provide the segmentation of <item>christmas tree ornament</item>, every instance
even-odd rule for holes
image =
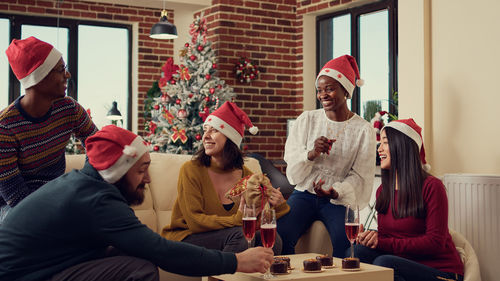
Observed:
[[[176,102],[176,104],[181,104],[181,100],[179,99],[177,99]]]
[[[204,49],[202,45],[199,45],[197,48],[197,50],[200,52],[204,50],[202,49]]]
[[[213,63],[212,66],[213,69],[216,69],[217,68],[217,64],[215,63]]]
[[[180,109],[177,113],[177,117],[180,119],[185,119],[187,116],[187,111],[184,109]]]
[[[189,47],[189,43],[185,43],[185,46],[186,48]]]
[[[242,83],[249,83],[253,80],[257,79],[260,72],[259,67],[253,62],[250,59],[242,57],[235,65],[235,74],[237,79]]]
[[[154,110],[159,110],[160,106],[156,104],[155,106],[154,104],[154,108],[153,106]]]
[[[211,101],[210,100],[210,99],[207,95],[207,98],[206,96],[204,100],[207,102]]]
[[[211,75],[210,74],[206,74],[205,77],[206,80],[210,80],[211,79]]]
[[[200,134],[196,134],[195,137],[195,139],[199,141],[200,139],[201,141],[202,136]]]
[[[210,88],[209,90],[210,94],[214,94],[215,90],[214,88]]]
[[[191,55],[190,58],[191,61],[195,61],[196,60],[196,56],[195,55]]]

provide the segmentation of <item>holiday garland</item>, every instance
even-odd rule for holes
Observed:
[[[259,67],[253,62],[247,58],[244,57],[243,56],[235,66],[235,70],[236,78],[242,83],[249,83],[253,80],[257,79],[260,72]]]

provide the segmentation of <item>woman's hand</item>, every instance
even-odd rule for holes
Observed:
[[[313,150],[309,151],[308,154],[308,160],[312,161],[322,154],[320,153],[325,153],[329,154],[331,148],[333,143],[337,140],[333,139],[329,139],[323,136],[321,136],[314,141],[314,146]]]
[[[326,181],[324,181],[320,179],[317,183],[315,182],[313,182],[313,187],[315,192],[317,196],[322,197],[327,197],[331,199],[337,199],[339,195],[337,191],[331,187],[327,190],[324,190],[322,187],[325,182]]]
[[[363,225],[360,226],[360,227],[362,232],[358,234],[356,241],[360,244],[367,247],[374,249],[377,247],[378,243],[378,232],[373,230],[368,230],[363,232]]]
[[[279,187],[277,188],[271,188],[271,194],[269,198],[269,202],[272,207],[277,206],[281,204],[286,201],[283,196],[281,192]]]

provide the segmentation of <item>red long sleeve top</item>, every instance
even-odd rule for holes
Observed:
[[[438,179],[432,176],[428,176],[424,182],[422,191],[426,214],[425,218],[418,219],[414,217],[410,217],[395,219],[392,214],[391,205],[385,214],[378,213],[378,243],[377,248],[390,253],[431,267],[442,271],[455,273],[464,275],[464,267],[456,248],[449,233],[448,226],[448,202],[445,188],[442,182]],[[382,184],[377,191],[377,198],[382,189]]]

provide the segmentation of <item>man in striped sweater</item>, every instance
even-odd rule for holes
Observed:
[[[98,130],[82,106],[70,97],[66,97],[67,80],[72,76],[68,71],[60,52],[51,45],[32,37],[22,40],[14,39],[6,51],[10,66],[25,90],[25,95],[21,96],[6,108],[0,112],[0,225],[10,209],[17,205],[20,201],[47,182],[56,178],[65,172],[65,148],[72,134],[83,141]]]

